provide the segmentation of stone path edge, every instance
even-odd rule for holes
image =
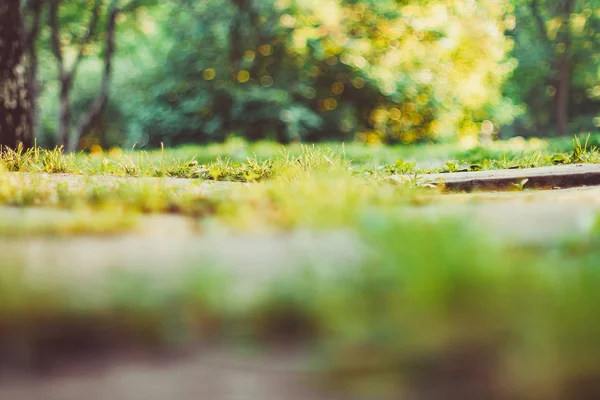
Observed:
[[[494,191],[517,190],[523,181],[528,180],[523,184],[522,189],[553,189],[600,185],[600,164],[575,164],[567,165],[518,169],[448,173],[421,175],[422,183],[441,183],[445,190],[469,192],[476,191]]]

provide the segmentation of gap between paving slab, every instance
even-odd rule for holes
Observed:
[[[419,176],[424,183],[442,183],[447,191],[463,191],[467,192],[478,191],[511,190],[516,190],[520,183],[527,179],[524,188],[553,189],[600,185],[600,164],[575,164],[567,165],[519,169],[513,169],[467,172],[428,174]]]

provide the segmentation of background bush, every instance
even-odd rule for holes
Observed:
[[[525,0],[466,0],[461,2],[398,0],[237,0],[217,1],[172,0],[151,3],[119,19],[118,46],[110,103],[103,118],[81,142],[82,147],[123,145],[152,146],[221,141],[231,135],[280,141],[357,140],[363,142],[409,143],[423,140],[452,141],[464,135],[545,136],[554,133],[554,99],[558,38],[552,39],[552,33],[561,22],[570,32],[569,58],[571,66],[570,126],[574,132],[599,130],[598,106],[600,82],[597,30],[600,18],[594,4],[598,1],[579,1],[568,21],[562,21],[553,11],[562,0],[535,2],[549,37],[542,38],[532,10],[533,2]],[[47,34],[39,43],[42,60],[41,73],[46,86],[40,101],[43,114],[41,143],[52,144],[56,124],[58,88],[49,55]],[[95,96],[101,75],[101,50],[92,48],[90,57],[83,63],[77,76],[73,101],[75,114],[80,114]],[[73,11],[62,16],[72,24],[77,20]]]

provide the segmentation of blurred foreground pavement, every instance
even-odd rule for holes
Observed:
[[[333,271],[350,270],[363,262],[369,251],[356,233],[350,230],[328,231],[296,231],[285,234],[233,235],[215,232],[199,234],[187,218],[158,216],[145,219],[139,232],[116,237],[93,237],[6,239],[0,240],[0,260],[3,266],[13,262],[22,266],[28,280],[45,285],[68,284],[77,298],[89,303],[104,296],[103,278],[107,273],[128,271],[150,277],[157,292],[169,293],[169,285],[176,285],[188,268],[206,268],[222,273],[232,285],[228,294],[235,297],[232,302],[242,306],[284,279],[294,280],[304,266],[314,266],[317,274],[326,275]],[[17,369],[0,368],[0,400],[66,400],[86,398],[90,400],[229,399],[290,399],[295,400],[380,399],[397,398],[378,394],[385,392],[379,385],[391,387],[403,384],[389,371],[406,366],[386,365],[384,370],[368,369],[371,362],[377,363],[379,339],[400,343],[404,338],[376,338],[360,353],[350,356],[365,369],[344,371],[342,379],[352,381],[360,376],[375,376],[377,383],[355,395],[341,395],[324,384],[323,365],[311,358],[311,347],[287,347],[250,351],[248,347],[228,347],[219,342],[206,342],[198,348],[184,348],[183,353],[150,355],[127,347],[116,353],[95,353],[79,362],[61,361],[61,350],[76,346],[78,338],[72,335],[49,356],[57,358],[52,368],[40,374],[20,374]],[[398,209],[419,221],[460,215],[466,225],[480,226],[493,239],[514,244],[552,246],[567,238],[586,238],[594,226],[600,206],[600,188],[579,188],[558,191],[454,195],[439,197],[439,202],[413,208]],[[514,400],[503,395],[512,382],[503,382],[493,367],[497,349],[481,347],[475,340],[447,353],[442,349],[430,359],[424,357],[410,367],[413,392],[399,398],[414,400],[474,400],[485,399]],[[600,384],[595,379],[599,366],[591,364],[585,372],[566,365],[565,393],[539,393],[531,394],[532,399],[591,400],[600,399]],[[11,349],[18,353],[19,335],[0,346],[0,361],[10,358]],[[53,338],[52,320],[46,325],[31,325],[48,337]],[[586,340],[595,336],[595,326],[591,320],[581,333]],[[81,336],[94,335],[94,327],[83,327],[78,331]],[[423,319],[422,333],[430,335],[428,324],[436,321]],[[586,298],[581,291],[580,303],[594,305],[594,297]],[[176,306],[165,310],[166,314],[181,317]],[[433,278],[431,290],[443,292],[437,281]],[[385,298],[378,300],[382,312],[387,312]],[[44,321],[44,303],[35,309]],[[431,251],[441,244],[432,236]],[[135,292],[126,301],[139,302]],[[552,376],[534,370],[551,382]],[[526,327],[528,317],[516,321]],[[530,346],[544,346],[531,338]],[[494,267],[494,256],[490,255],[491,272]],[[358,301],[356,311],[360,315],[362,304]],[[302,301],[310,303],[310,292]],[[7,327],[0,324],[0,334]],[[471,255],[460,255],[467,261]],[[342,283],[352,287],[351,280]]]

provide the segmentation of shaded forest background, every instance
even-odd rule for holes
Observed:
[[[220,141],[234,134],[251,140],[270,139],[282,142],[335,140],[394,143],[429,141],[448,142],[464,136],[508,137],[515,136],[551,136],[600,131],[600,0],[235,0],[26,0],[22,4],[26,30],[25,42],[30,62],[29,82],[35,106],[34,114],[36,143],[43,146],[65,145],[68,149],[121,146],[146,147]]]

